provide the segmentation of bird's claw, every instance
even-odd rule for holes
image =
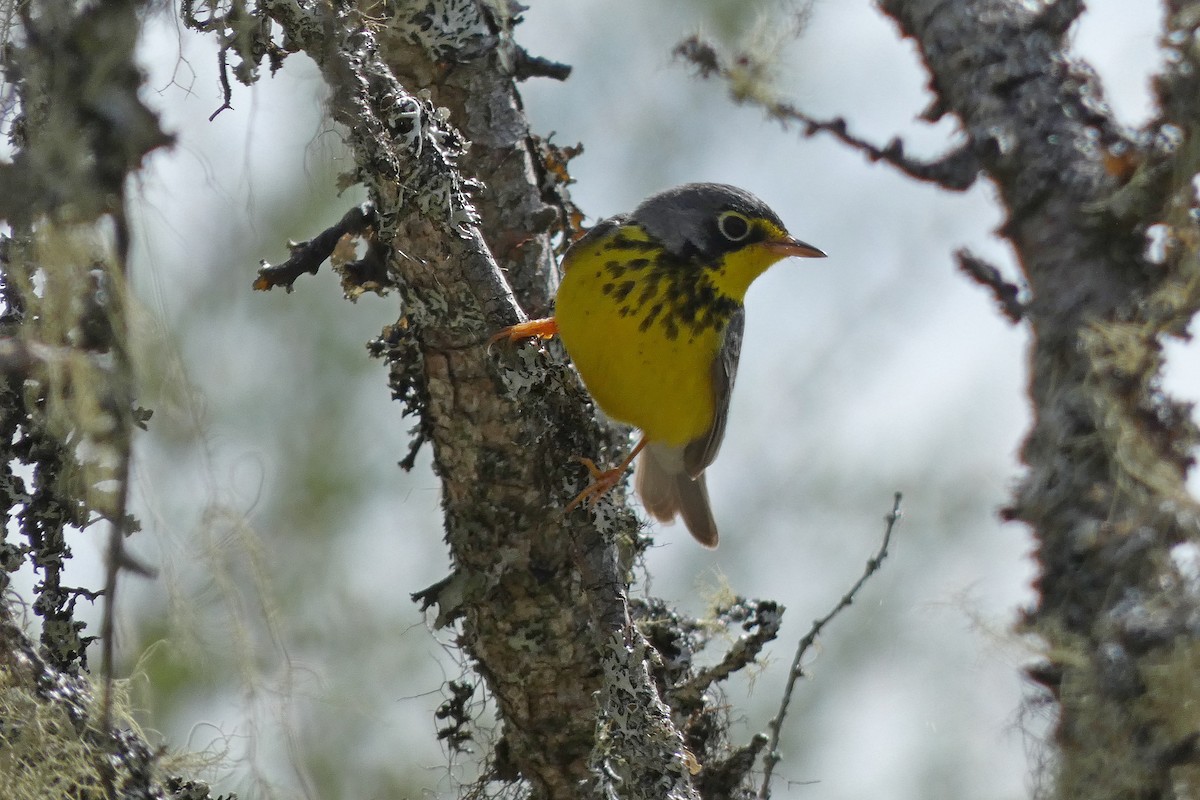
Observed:
[[[592,482],[579,493],[564,509],[564,513],[569,513],[581,504],[586,503],[589,507],[594,508],[601,498],[616,486],[620,480],[625,470],[624,466],[606,470],[599,469],[591,459],[577,456],[573,458],[583,465],[589,472]]]

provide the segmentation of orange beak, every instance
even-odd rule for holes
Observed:
[[[781,257],[790,257],[821,258],[826,257],[826,253],[816,247],[789,236],[785,238],[764,242],[762,246]]]

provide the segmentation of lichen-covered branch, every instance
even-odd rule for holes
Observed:
[[[283,31],[283,42],[312,56],[331,88],[331,115],[342,127],[356,164],[352,179],[366,185],[374,213],[369,236],[387,267],[386,285],[400,296],[403,314],[370,347],[388,363],[394,394],[418,420],[415,441],[432,443],[454,573],[418,595],[425,606],[437,605],[437,624],[461,626],[460,640],[495,700],[504,728],[481,781],[517,782],[537,798],[574,798],[579,796],[694,797],[705,766],[722,769],[732,787],[745,778],[751,764],[738,773],[721,760],[729,750],[719,729],[699,726],[684,739],[692,721],[711,712],[712,694],[702,691],[685,712],[665,701],[675,687],[652,669],[658,658],[625,598],[634,556],[645,546],[636,518],[619,498],[564,517],[563,508],[587,478],[570,456],[612,453],[627,446],[625,432],[597,425],[582,387],[555,342],[547,349],[487,347],[491,333],[527,313],[545,314],[555,290],[554,236],[567,236],[580,219],[565,192],[569,153],[530,135],[514,82],[534,74],[565,76],[567,69],[529,56],[512,42],[513,11],[503,4],[448,0],[430,3],[364,4],[363,10],[317,2],[264,2],[258,8]],[[242,58],[238,77],[254,74],[246,62],[284,49],[260,38],[271,26],[193,14],[194,24],[215,33]],[[294,249],[292,260],[259,274],[259,286],[288,285],[302,272],[314,271],[339,237],[358,224],[353,217]],[[463,686],[446,708],[446,740],[463,741]],[[241,28],[258,32],[238,39]]]
[[[1166,41],[1180,43],[1158,83],[1163,115],[1144,135],[1122,130],[1107,107],[1097,77],[1067,51],[1066,29],[1083,7],[1079,2],[1032,4],[997,0],[946,3],[929,0],[880,0],[881,7],[920,48],[939,105],[958,118],[976,158],[996,187],[1008,217],[1001,231],[1017,253],[1031,297],[1021,307],[1033,335],[1029,394],[1035,420],[1021,452],[1028,469],[1006,514],[1031,526],[1037,541],[1039,599],[1027,615],[1027,629],[1046,643],[1046,661],[1030,672],[1058,702],[1052,794],[1063,798],[1177,797],[1200,789],[1200,752],[1196,748],[1200,694],[1194,679],[1200,635],[1193,623],[1200,611],[1200,586],[1172,555],[1177,545],[1200,542],[1200,511],[1184,484],[1199,438],[1187,408],[1161,391],[1162,338],[1179,333],[1200,307],[1200,263],[1192,177],[1200,169],[1195,142],[1197,55],[1189,46],[1200,20],[1193,2],[1168,13]],[[1155,225],[1166,226],[1170,243],[1164,263],[1151,262],[1145,235]],[[1183,131],[1179,138],[1161,134],[1167,122]],[[1121,195],[1136,186],[1136,203]]]
[[[0,702],[2,709],[0,796],[23,799],[55,796],[176,797],[185,785],[189,799],[207,797],[205,786],[164,776],[160,758],[121,710],[113,673],[118,578],[127,572],[150,573],[127,554],[124,543],[139,527],[126,510],[133,434],[150,413],[135,406],[136,387],[129,355],[127,316],[129,232],[125,214],[125,186],[148,152],[172,142],[140,98],[143,80],[135,55],[136,39],[149,4],[132,0],[83,5],[65,0],[36,0],[9,5],[0,58],[3,127],[9,134],[13,155],[0,166],[0,218],[9,234],[0,236],[0,502],[7,523],[0,530]],[[66,586],[63,573],[81,537],[108,533],[104,587]],[[39,575],[31,610],[42,619],[40,648],[34,648],[19,625],[23,600],[11,596],[9,574],[27,564]],[[101,662],[95,691],[89,679],[89,645],[96,639],[74,615],[78,600],[103,601]]]

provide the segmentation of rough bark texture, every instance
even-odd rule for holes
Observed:
[[[379,267],[367,287],[359,273],[342,270],[347,292],[391,288],[402,298],[402,316],[373,345],[388,364],[397,396],[419,417],[418,438],[433,442],[454,573],[421,595],[459,635],[496,704],[504,727],[483,779],[541,798],[745,796],[762,739],[730,752],[709,688],[751,660],[779,626],[779,608],[739,603],[723,619],[756,632],[714,669],[697,673],[690,660],[714,632],[655,603],[628,603],[629,564],[641,543],[634,516],[617,501],[563,518],[561,508],[585,477],[570,455],[605,456],[622,437],[596,425],[578,381],[555,347],[487,350],[487,336],[527,312],[541,314],[554,290],[550,235],[570,206],[525,125],[514,81],[531,63],[511,42],[512,8],[476,0],[380,4],[267,0],[253,5],[182,4],[189,25],[219,35],[234,77],[251,83],[265,57],[274,69],[298,49],[313,57],[331,88],[331,112],[342,127],[373,205],[345,225],[368,238]],[[1167,0],[1166,69],[1157,82],[1161,116],[1140,135],[1122,130],[1104,106],[1098,80],[1066,54],[1065,33],[1083,7],[1078,0],[1036,3],[1007,0],[880,0],[880,7],[918,44],[936,99],[927,116],[953,113],[967,140],[940,164],[920,165],[895,148],[870,148],[835,123],[805,122],[921,179],[963,189],[976,166],[994,183],[1009,216],[1004,228],[1030,287],[1025,303],[982,264],[960,259],[1033,329],[1029,391],[1036,420],[1022,451],[1028,470],[1007,513],[1037,534],[1040,596],[1026,624],[1045,644],[1045,661],[1030,671],[1059,704],[1051,792],[1065,798],[1162,798],[1200,795],[1200,591],[1195,566],[1200,514],[1183,486],[1199,437],[1186,409],[1159,389],[1162,338],[1182,334],[1200,305],[1199,237],[1193,181],[1200,169],[1200,56],[1196,48],[1200,3]],[[39,460],[39,475],[57,475],[71,452],[42,420],[54,392],[25,407],[28,380],[95,346],[85,317],[52,341],[25,321],[57,315],[25,310],[14,277],[50,265],[33,234],[71,198],[71,223],[121,215],[121,184],[146,151],[166,141],[136,95],[139,80],[131,59],[136,3],[45,3],[21,20],[27,40],[6,53],[6,77],[23,88],[18,159],[0,167],[0,214],[20,233],[0,249],[5,278],[3,421],[11,448],[0,489],[29,522],[28,542],[0,545],[0,566],[9,570],[34,557],[47,575],[67,553],[63,531],[86,517],[85,479],[45,485],[44,498],[16,484],[11,464]],[[49,580],[43,657],[0,613],[0,692],[6,718],[49,721],[76,748],[81,785],[111,784],[133,796],[204,796],[203,787],[158,783],[137,737],[96,726],[86,684],[63,677],[85,650],[69,609],[77,595]],[[119,376],[103,395],[124,420],[128,389]],[[46,764],[50,747],[27,741],[29,765]],[[1146,250],[1152,225],[1165,246]],[[779,105],[772,113],[803,120],[798,111]],[[54,514],[36,515],[41,500],[53,501]]]
[[[504,733],[491,749],[476,795],[694,797],[700,785],[721,796],[743,794],[761,739],[735,751],[727,744],[712,686],[752,661],[778,630],[781,610],[772,604],[733,603],[720,618],[749,632],[713,670],[694,670],[692,656],[721,634],[658,605],[627,602],[631,562],[645,544],[633,513],[617,498],[564,518],[562,507],[587,480],[572,454],[610,460],[628,437],[597,424],[586,395],[558,348],[487,348],[488,336],[522,316],[512,290],[531,313],[545,313],[556,285],[550,233],[578,221],[565,192],[565,153],[529,135],[515,86],[518,75],[564,74],[565,68],[529,57],[510,40],[516,6],[471,0],[395,3],[264,0],[256,4],[181,1],[184,23],[219,38],[227,108],[233,92],[228,77],[252,84],[265,59],[273,71],[298,50],[315,60],[331,90],[331,116],[340,124],[356,164],[347,181],[365,184],[371,202],[349,211],[335,227],[294,248],[289,264],[262,269],[254,288],[266,290],[314,271],[344,235],[367,239],[366,257],[336,264],[346,293],[396,290],[402,314],[371,346],[387,363],[396,395],[418,419],[416,443],[431,441],[443,489],[446,535],[455,571],[418,597],[438,609],[437,624],[459,626],[461,645],[496,704]],[[123,509],[131,432],[140,411],[131,407],[132,382],[123,358],[124,182],[146,152],[169,141],[137,98],[141,77],[131,61],[142,4],[48,2],[20,4],[15,41],[0,63],[19,106],[13,131],[17,157],[1,167],[0,215],[19,235],[0,241],[3,274],[0,402],[8,452],[0,485],[29,542],[0,542],[0,567],[9,572],[31,559],[46,577],[35,610],[44,615],[44,658],[35,654],[5,608],[0,613],[0,756],[24,768],[4,797],[49,797],[42,779],[91,787],[106,796],[202,798],[207,787],[157,774],[158,762],[104,696],[96,711],[84,680],[65,680],[61,672],[87,666],[73,603],[96,593],[59,586],[58,571],[69,554],[65,535],[101,516],[129,532]],[[53,235],[68,210],[73,225],[111,215],[118,238],[111,263],[93,263]],[[88,473],[71,449],[81,441],[93,451],[115,437],[117,472]],[[20,736],[25,724],[64,732],[72,749],[70,767],[50,758],[52,742]],[[113,535],[107,600],[119,571],[134,566]],[[57,430],[50,425],[65,396],[100,407],[89,417],[67,407]],[[32,492],[13,473],[19,463],[37,470]],[[117,483],[118,496],[90,491],[98,483]],[[35,272],[47,288],[30,292]]]
[[[512,43],[510,12],[482,2],[395,5],[385,19],[373,5],[370,26],[349,7],[329,8],[322,3],[271,5],[288,43],[314,57],[331,87],[333,118],[344,126],[358,167],[354,178],[366,184],[378,214],[377,242],[389,256],[388,281],[401,295],[403,315],[373,346],[389,362],[394,390],[420,417],[419,434],[432,442],[455,572],[420,598],[439,607],[438,624],[461,624],[461,642],[497,703],[504,734],[492,750],[484,780],[519,785],[536,797],[565,798],[618,792],[629,797],[691,797],[703,757],[708,776],[738,786],[752,765],[729,757],[720,726],[708,724],[715,710],[706,689],[722,677],[697,676],[686,666],[708,637],[665,633],[684,669],[668,669],[632,620],[626,594],[632,557],[643,544],[632,511],[616,500],[563,517],[562,506],[583,487],[586,475],[570,456],[626,447],[625,436],[598,427],[579,381],[557,349],[487,347],[488,336],[521,316],[504,276],[509,276],[527,308],[546,311],[556,276],[549,233],[570,207],[560,186],[566,174],[545,167],[525,122],[515,84],[517,66],[531,63]],[[702,687],[669,706],[663,700],[688,681]],[[753,623],[772,638],[779,622]]]
[[[1185,562],[1200,538],[1200,515],[1184,484],[1199,439],[1188,408],[1166,397],[1160,389],[1162,337],[1181,333],[1200,306],[1200,273],[1193,179],[1199,169],[1196,36],[1200,5],[1169,3],[1170,68],[1158,81],[1163,116],[1138,137],[1122,131],[1105,105],[1096,76],[1067,54],[1066,31],[1083,7],[1075,0],[1038,4],[999,0],[881,0],[881,6],[917,44],[930,74],[936,109],[956,115],[984,172],[996,187],[1008,216],[1001,233],[1012,243],[1032,295],[1024,311],[1033,333],[1028,395],[1036,418],[1021,453],[1028,468],[1007,514],[1032,526],[1037,543],[1039,601],[1027,614],[1027,630],[1045,642],[1046,661],[1030,671],[1059,703],[1047,793],[1066,798],[1169,798],[1200,794],[1200,687],[1195,678],[1200,659],[1200,588]],[[1152,224],[1164,225],[1165,253],[1152,259],[1146,233]]]

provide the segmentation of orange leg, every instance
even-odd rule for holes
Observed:
[[[504,328],[488,340],[489,347],[501,340],[506,340],[510,343],[523,339],[534,338],[548,339],[557,334],[558,330],[556,321],[554,317],[531,320]]]
[[[647,443],[645,435],[641,439],[621,464],[614,468],[607,470],[600,470],[590,458],[576,457],[587,469],[593,481],[569,503],[564,510],[564,514],[568,513],[585,501],[590,507],[594,507],[599,500],[618,483],[633,461]]]

